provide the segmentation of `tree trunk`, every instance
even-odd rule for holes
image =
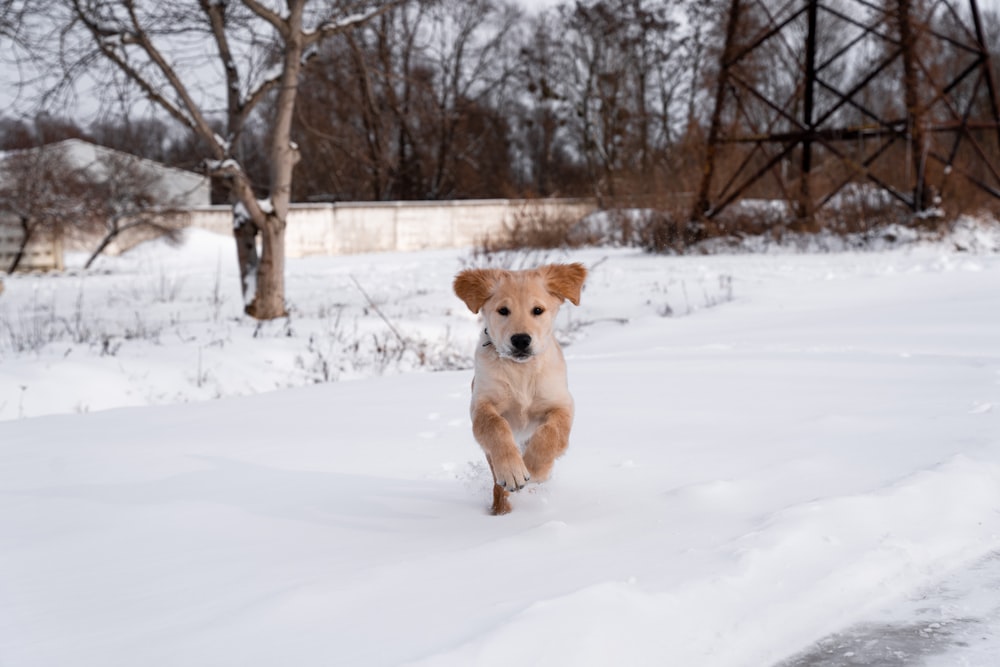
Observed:
[[[255,200],[250,185],[245,182],[240,185],[239,197],[248,211],[254,228],[243,230],[241,225],[236,229],[242,274],[245,265],[244,281],[246,313],[257,319],[266,320],[287,316],[284,297],[285,231],[291,196],[293,169],[299,158],[299,151],[291,140],[293,118],[303,51],[302,17],[306,0],[295,0],[288,3],[289,15],[286,20],[287,30],[280,87],[276,103],[269,152],[270,169],[269,184],[269,198],[264,206]],[[256,246],[249,243],[251,232],[255,243],[258,231],[262,239],[260,259],[255,268]],[[251,286],[255,288],[253,299],[249,298]]]
[[[258,230],[257,226],[246,211],[234,208],[234,225],[233,229],[236,242],[238,265],[240,273],[240,284],[244,305],[244,313],[253,316],[254,304],[256,298],[260,259],[258,254],[256,241]]]
[[[93,263],[103,252],[111,242],[112,240],[116,238],[123,229],[120,225],[118,219],[114,218],[106,224],[106,233],[101,241],[85,263],[84,270],[89,269]]]
[[[89,257],[84,266],[85,270],[90,268],[93,263],[102,253],[110,243],[117,235],[117,230],[106,234],[96,248]]]
[[[8,270],[8,273],[14,273],[19,266],[24,256],[26,248],[32,236],[33,227],[30,223],[29,219],[25,217],[21,217],[20,221],[23,234],[18,250]]]
[[[284,297],[285,235],[286,221],[274,215],[268,215],[261,231],[262,241],[262,249],[256,281],[256,295],[253,300],[246,308],[246,312],[254,318],[264,320],[287,316]]]
[[[284,299],[285,233],[288,207],[288,196],[274,198],[280,203],[276,206],[272,200],[258,203],[248,183],[239,183],[237,187],[239,203],[234,208],[234,228],[245,313],[257,319],[268,320],[287,316]],[[289,160],[288,164],[280,165],[275,171],[288,170],[284,180],[274,180],[289,184],[293,161]],[[257,248],[258,234],[262,243],[259,255]]]

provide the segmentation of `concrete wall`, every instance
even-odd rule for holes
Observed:
[[[578,220],[594,210],[596,205],[590,200],[502,200],[469,200],[430,202],[377,202],[321,204],[293,204],[290,210],[286,236],[286,257],[469,247],[485,240],[504,238],[519,220],[545,220],[555,224]],[[227,235],[232,233],[232,215],[229,207],[212,206],[193,208],[190,212],[192,226]]]
[[[496,241],[509,236],[511,229],[521,221],[532,220],[560,226],[576,221],[596,209],[593,201],[572,199],[550,200],[508,200],[502,199],[429,202],[393,202],[317,204],[292,204],[286,234],[286,256],[295,257],[470,247],[489,239]],[[230,236],[233,223],[231,207],[225,206],[198,206],[179,214],[188,220],[191,226]],[[21,270],[58,270],[62,268],[62,244],[40,240],[29,245],[29,252],[22,261]],[[0,216],[0,272],[5,271],[12,261],[21,237],[21,230],[14,220]],[[122,236],[107,249],[108,254],[117,254],[148,238],[146,232],[135,232]],[[98,238],[74,238],[67,239],[73,250],[93,250]]]

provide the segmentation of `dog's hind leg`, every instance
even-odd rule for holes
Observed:
[[[528,442],[523,459],[533,481],[541,482],[547,479],[551,471],[554,461],[566,451],[572,420],[572,412],[564,408],[554,408],[547,413],[545,419],[538,427]]]

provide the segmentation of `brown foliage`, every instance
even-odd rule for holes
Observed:
[[[568,247],[579,244],[570,241],[569,232],[579,220],[575,217],[560,213],[552,213],[539,206],[532,205],[530,199],[527,204],[515,213],[512,220],[506,225],[503,233],[499,236],[483,238],[477,248],[477,252],[487,255],[508,250],[529,249],[544,250]]]

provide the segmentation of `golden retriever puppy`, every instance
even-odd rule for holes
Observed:
[[[555,318],[565,299],[579,306],[580,293],[587,273],[582,263],[546,265],[533,270],[470,269],[457,274],[453,285],[455,293],[473,313],[482,313],[484,328],[476,351],[471,407],[474,436],[484,451],[494,478],[492,513],[498,515],[510,512],[509,492],[520,490],[530,480],[541,482],[548,478],[555,459],[566,451],[573,415],[573,401],[568,389],[564,357],[553,333]]]

